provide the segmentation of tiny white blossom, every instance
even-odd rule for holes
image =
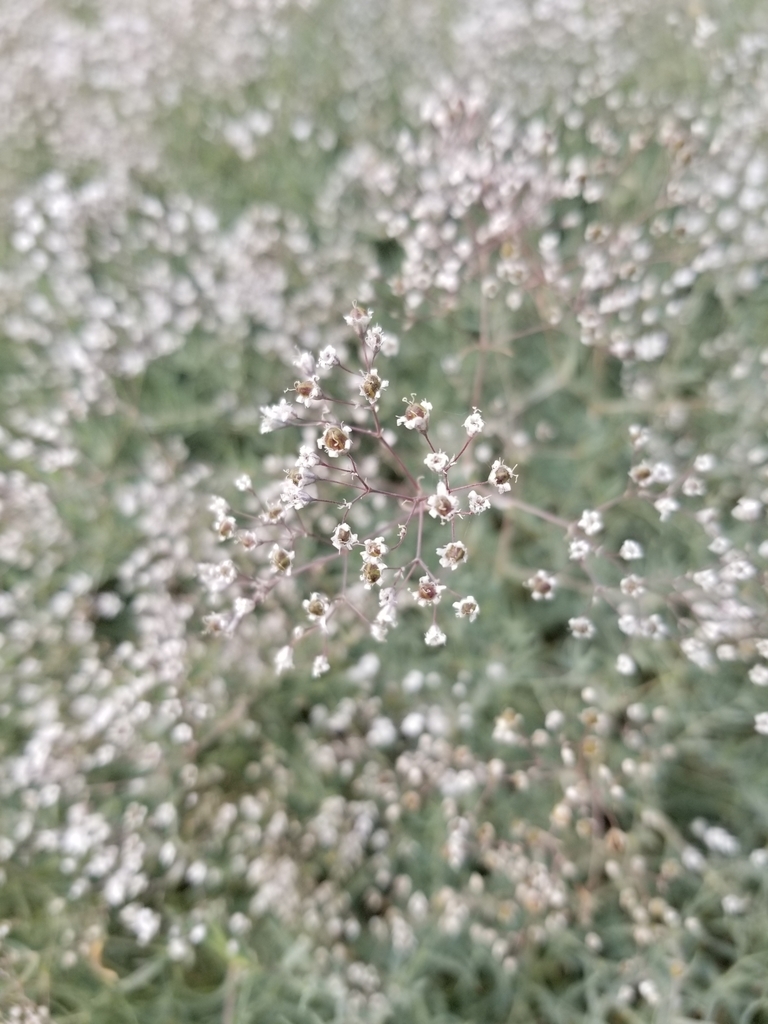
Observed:
[[[293,406],[282,397],[277,405],[261,407],[260,411],[262,418],[260,432],[263,434],[271,432],[295,418],[295,414]]]
[[[768,686],[768,666],[761,664],[757,664],[751,668],[748,674],[750,680],[754,685],[761,686]]]
[[[425,634],[425,644],[429,646],[437,646],[444,645],[448,639],[446,635],[435,623],[428,628]]]
[[[473,437],[479,434],[484,430],[485,426],[480,410],[473,406],[473,411],[465,420],[463,426],[469,437]]]
[[[530,589],[533,600],[537,601],[546,600],[550,600],[554,597],[557,585],[557,580],[555,576],[543,570],[539,570],[525,582],[526,588]]]
[[[622,653],[617,657],[616,664],[616,670],[622,675],[628,676],[632,675],[636,672],[637,668],[635,661],[627,653]]]
[[[293,656],[293,648],[289,646],[284,646],[277,651],[274,660],[275,669],[278,675],[286,671],[293,669],[294,665]]]
[[[569,560],[581,561],[590,555],[592,548],[589,542],[582,538],[576,538],[569,543]]]
[[[349,314],[344,316],[344,321],[357,332],[362,335],[362,332],[368,327],[373,315],[373,310],[362,310],[355,301]]]
[[[330,369],[339,362],[338,356],[336,350],[333,346],[329,345],[319,351],[317,363],[319,369],[326,370]]]
[[[419,606],[424,607],[438,604],[441,600],[442,592],[446,589],[445,585],[441,585],[426,574],[419,579],[419,584],[417,590],[410,592]]]
[[[364,374],[359,391],[360,395],[366,398],[371,405],[375,404],[381,394],[389,385],[389,381],[381,379],[378,372],[375,368]]]
[[[654,502],[654,507],[659,513],[661,522],[665,522],[670,518],[671,514],[679,509],[679,504],[673,497],[663,497]]]
[[[432,471],[437,473],[441,473],[445,471],[451,463],[451,459],[445,452],[439,451],[428,454],[424,460],[424,464]]]
[[[468,495],[468,505],[470,514],[477,515],[491,508],[491,504],[490,500],[487,496],[483,496],[474,490],[471,490]]]
[[[364,561],[359,578],[364,585],[365,589],[370,590],[374,585],[381,586],[383,581],[382,578],[382,571],[387,568],[382,561]]]
[[[385,542],[382,536],[365,540],[364,543],[365,551],[360,553],[363,561],[369,563],[376,563],[383,566],[383,557],[389,550],[388,546]]]
[[[640,543],[634,540],[628,539],[623,542],[618,554],[624,561],[629,561],[641,559],[644,555],[643,549]]]
[[[473,596],[469,595],[463,598],[458,601],[453,603],[453,608],[455,609],[457,618],[468,618],[470,622],[474,621],[479,613],[479,605]]]
[[[276,543],[269,552],[269,561],[273,573],[290,576],[292,572],[292,566],[295,556],[295,552],[288,551]]]
[[[323,653],[314,658],[311,671],[312,678],[319,678],[330,670],[330,665],[327,658]]]
[[[234,480],[234,485],[237,490],[242,492],[252,490],[253,486],[251,478],[248,474],[242,474]]]
[[[622,594],[632,597],[637,597],[645,593],[644,580],[633,573],[619,581]]]
[[[434,518],[439,518],[442,523],[447,523],[458,514],[460,504],[457,498],[450,494],[444,482],[440,481],[437,485],[436,494],[431,496],[427,501],[430,516]]]
[[[518,478],[517,474],[515,473],[516,465],[511,468],[504,463],[501,459],[497,459],[493,464],[487,481],[498,489],[499,493],[504,493],[511,490],[512,482],[516,482]]]
[[[351,447],[351,429],[342,423],[338,425],[334,424],[330,424],[325,427],[322,436],[317,439],[317,447],[323,449],[330,457],[335,458],[342,454],[347,452]]]
[[[768,712],[762,712],[755,715],[755,730],[762,735],[768,735]]]
[[[320,460],[320,456],[314,450],[307,446],[301,446],[299,450],[299,454],[294,465],[301,469],[310,470],[319,464]]]
[[[382,346],[383,340],[383,329],[377,324],[367,330],[364,339],[365,345],[375,353],[379,352]]]
[[[601,513],[596,510],[585,510],[582,515],[577,524],[587,536],[593,536],[603,531],[604,525]]]
[[[358,542],[358,535],[352,532],[351,528],[345,523],[340,523],[334,530],[331,536],[331,542],[339,551],[343,550],[351,550]]]
[[[403,401],[406,405],[406,409],[404,415],[396,419],[396,425],[403,425],[409,430],[415,430],[426,431],[428,424],[430,413],[432,409],[432,404],[425,399],[420,402],[415,402],[415,394],[409,398],[404,398]]]
[[[453,541],[440,548],[436,549],[436,553],[440,556],[440,565],[445,568],[449,568],[454,571],[461,564],[466,562],[468,555],[466,545],[460,541]]]
[[[568,624],[573,636],[582,639],[590,639],[595,635],[596,631],[595,627],[591,620],[583,616],[570,618]]]
[[[309,598],[301,603],[310,621],[324,624],[327,615],[331,608],[331,602],[325,594],[318,592],[312,592]]]
[[[313,376],[305,380],[299,381],[295,381],[292,391],[296,393],[296,402],[308,408],[312,405],[312,403],[322,397],[322,391],[319,385],[317,376]]]
[[[759,519],[763,510],[763,505],[760,500],[743,496],[739,500],[731,512],[732,517],[740,521],[747,522],[755,521]]]

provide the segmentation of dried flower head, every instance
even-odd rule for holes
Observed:
[[[504,493],[511,490],[512,483],[517,481],[518,477],[514,471],[517,467],[510,468],[501,459],[497,459],[493,464],[487,481],[498,489],[499,493]]]
[[[325,451],[330,457],[335,458],[342,454],[346,453],[351,447],[351,429],[342,423],[338,425],[330,424],[325,427],[322,435],[317,441],[317,446]]]
[[[404,425],[406,429],[413,430],[426,431],[428,425],[429,417],[432,408],[432,404],[424,399],[419,402],[415,402],[415,394],[409,398],[404,398],[403,401],[406,405],[406,409],[403,416],[398,417],[396,421],[397,425]]]
[[[376,403],[382,391],[388,387],[390,381],[382,380],[377,370],[374,368],[364,374],[359,391],[359,394],[366,398],[372,405]]]
[[[456,569],[467,560],[468,554],[466,545],[460,541],[451,541],[442,548],[438,548],[436,553],[440,556],[440,565],[445,568]]]
[[[436,493],[429,498],[427,502],[430,516],[434,518],[439,518],[442,523],[448,522],[458,514],[460,504],[457,498],[450,493],[444,482],[440,481],[437,485]]]
[[[447,588],[429,576],[425,575],[419,579],[419,584],[417,590],[411,592],[418,605],[424,607],[436,605],[441,601],[442,592]]]

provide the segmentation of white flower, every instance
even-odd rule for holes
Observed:
[[[292,566],[295,556],[295,552],[288,551],[276,543],[269,552],[269,560],[273,573],[290,576],[292,572]]]
[[[468,504],[470,514],[479,514],[487,510],[492,506],[490,500],[487,496],[483,496],[474,490],[471,490],[468,495]]]
[[[517,467],[516,465],[511,468],[504,463],[501,459],[497,459],[493,464],[488,478],[488,482],[497,488],[500,494],[511,490],[512,482],[517,482],[518,476],[514,471]]]
[[[294,409],[292,405],[282,398],[277,405],[261,407],[260,411],[262,418],[260,432],[263,434],[274,431],[277,428],[284,425],[292,420],[295,416]]]
[[[253,486],[250,476],[246,474],[242,474],[234,480],[234,485],[237,490],[242,492],[245,491],[252,490]]]
[[[732,517],[740,521],[748,522],[755,521],[760,518],[764,506],[760,500],[743,496],[738,502],[731,512]]]
[[[450,494],[444,482],[440,481],[437,485],[436,494],[431,496],[427,501],[430,516],[434,518],[439,518],[442,523],[446,523],[457,515],[460,503],[457,498]]]
[[[327,615],[331,608],[331,603],[329,599],[325,594],[318,592],[312,592],[309,598],[303,601],[302,605],[310,621],[324,623]]]
[[[755,715],[755,730],[762,735],[768,735],[768,712],[762,712]]]
[[[366,736],[367,743],[375,747],[385,747],[391,745],[397,738],[397,730],[393,723],[389,718],[382,716],[377,716],[372,722],[369,730]]]
[[[644,579],[634,574],[629,575],[620,581],[620,587],[622,594],[633,597],[637,597],[645,593]]]
[[[601,532],[604,527],[602,516],[600,512],[596,510],[585,510],[582,515],[577,524],[587,536],[593,536]]]
[[[366,590],[370,590],[375,585],[382,586],[382,570],[387,568],[382,561],[364,561],[359,578],[363,583]]]
[[[338,425],[332,424],[327,425],[324,429],[323,435],[317,439],[317,447],[323,449],[330,457],[335,458],[351,449],[351,429],[342,423]]]
[[[435,623],[428,628],[425,634],[425,644],[429,646],[437,646],[444,645],[448,639],[446,635]]]
[[[534,601],[550,600],[554,597],[557,585],[557,580],[555,576],[543,570],[538,570],[534,575],[525,582],[525,586],[531,590],[531,595]]]
[[[319,678],[330,670],[330,665],[327,658],[323,653],[314,658],[311,671],[312,678]]]
[[[426,575],[419,578],[419,585],[416,591],[410,591],[419,606],[425,607],[440,603],[442,592],[447,588]]]
[[[385,542],[383,537],[378,537],[364,540],[365,551],[361,553],[362,560],[367,563],[376,563],[383,567],[383,557],[389,550],[388,546]]]
[[[473,407],[473,411],[466,419],[463,425],[469,437],[473,437],[481,433],[484,429],[485,425],[480,412],[476,407]]]
[[[359,391],[360,395],[366,398],[371,405],[375,404],[379,397],[381,392],[388,387],[390,381],[381,379],[377,369],[371,369],[368,373],[364,374]]]
[[[351,528],[345,523],[340,523],[334,530],[331,536],[331,542],[339,551],[343,550],[351,550],[358,542],[358,535],[352,532]]]
[[[595,627],[591,620],[583,616],[570,618],[568,624],[573,636],[582,639],[590,639],[595,635],[596,631]]]
[[[659,513],[661,522],[665,522],[670,518],[671,514],[679,509],[679,504],[673,497],[663,497],[654,502],[654,507]]]
[[[424,460],[424,464],[431,470],[437,473],[441,473],[445,471],[451,463],[451,459],[445,452],[439,451],[437,452],[431,452]]]
[[[616,670],[622,675],[628,676],[632,675],[636,672],[637,668],[635,661],[627,653],[622,653],[617,657],[616,664]]]
[[[629,561],[641,559],[644,555],[643,549],[640,543],[634,540],[628,539],[623,542],[618,554],[624,561]]]
[[[748,674],[751,682],[758,686],[768,686],[768,666],[761,664],[757,664],[751,668]]]
[[[436,549],[436,553],[440,556],[440,565],[445,568],[449,568],[454,571],[461,564],[466,562],[467,558],[467,549],[465,544],[460,541],[453,541],[440,548]]]
[[[592,550],[590,543],[582,538],[578,538],[571,541],[569,547],[569,556],[570,560],[580,561],[589,556]]]
[[[765,658],[768,658],[768,639],[763,638],[755,640],[755,646],[759,655]]]
[[[285,507],[300,510],[312,502],[312,495],[300,486],[290,481],[286,481],[280,492],[280,501]]]
[[[455,610],[457,618],[468,618],[470,622],[474,621],[479,613],[479,605],[473,596],[469,595],[452,604]]]
[[[335,365],[339,363],[338,355],[334,346],[328,345],[319,352],[317,363],[319,369],[326,370],[330,369]]]
[[[199,563],[198,568],[198,574],[206,590],[211,593],[216,593],[223,590],[236,580],[238,574],[235,564],[230,560],[226,560],[219,563]]]
[[[380,325],[377,324],[367,330],[364,339],[365,345],[375,353],[379,352],[383,343],[383,331]]]
[[[404,415],[396,419],[397,425],[404,425],[407,429],[412,430],[416,429],[422,431],[426,431],[432,406],[430,402],[423,400],[420,402],[415,402],[415,396],[413,395],[409,398],[404,398],[403,401],[406,405],[406,410]]]
[[[318,376],[313,376],[305,380],[294,382],[294,386],[292,390],[296,393],[296,402],[309,408],[312,402],[322,397],[322,391],[318,384]]]
[[[344,316],[344,321],[360,335],[368,327],[373,315],[373,310],[362,310],[355,301],[349,314]]]
[[[319,464],[320,460],[320,456],[314,450],[307,446],[301,446],[299,450],[299,455],[296,460],[295,466],[301,469],[310,470]]]
[[[284,646],[277,651],[274,660],[274,665],[278,675],[286,671],[293,669],[294,665],[293,658],[293,648],[289,646]]]

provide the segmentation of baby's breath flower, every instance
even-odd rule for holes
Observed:
[[[363,563],[360,575],[360,579],[363,583],[366,590],[370,590],[375,585],[382,586],[382,570],[387,567],[381,561],[368,561]]]
[[[431,496],[427,501],[430,516],[434,518],[439,518],[442,523],[447,523],[458,514],[459,506],[459,500],[450,494],[444,482],[440,481],[437,485],[436,494]]]
[[[241,474],[234,480],[234,485],[237,490],[242,492],[254,489],[253,488],[252,480],[248,474]]]
[[[379,352],[382,346],[383,340],[383,331],[380,325],[377,324],[367,330],[364,339],[365,345],[375,353]]]
[[[320,370],[328,370],[339,363],[338,356],[336,350],[333,346],[329,345],[323,348],[318,354],[317,365]]]
[[[443,645],[447,642],[447,637],[437,624],[432,624],[425,633],[425,644],[429,646],[438,646]]]
[[[327,425],[324,429],[323,435],[317,439],[317,447],[323,449],[330,457],[335,458],[351,449],[351,429],[342,423],[341,425],[331,424]]]
[[[618,655],[616,662],[616,669],[621,675],[628,676],[633,675],[637,669],[636,663],[632,657],[625,653],[622,653]]]
[[[431,470],[437,473],[441,473],[445,471],[451,463],[451,459],[445,452],[439,451],[428,454],[424,460],[424,464]]]
[[[412,430],[416,429],[422,431],[426,431],[430,413],[432,409],[432,404],[424,399],[420,402],[415,402],[415,395],[411,395],[410,399],[405,397],[403,401],[406,405],[404,416],[398,417],[396,421],[397,425],[404,425],[407,429]]]
[[[517,467],[516,465],[511,468],[504,463],[501,459],[497,459],[493,464],[487,481],[498,489],[499,493],[504,493],[510,491],[512,483],[517,481],[518,477],[514,471]]]
[[[283,646],[277,652],[274,659],[274,663],[275,669],[278,675],[279,675],[294,668],[293,653],[293,648],[290,646]]]
[[[367,328],[372,318],[373,314],[372,310],[364,310],[359,307],[356,302],[353,302],[352,308],[349,314],[344,316],[345,322],[357,332],[360,334]]]
[[[330,670],[330,665],[327,658],[323,653],[314,658],[311,671],[312,678],[319,678]]]
[[[440,557],[440,565],[445,568],[449,568],[454,571],[461,564],[465,563],[468,555],[466,545],[460,541],[451,541],[443,547],[436,550],[436,552]]]
[[[316,451],[307,446],[302,445],[299,450],[299,454],[294,465],[300,469],[310,470],[319,464],[320,458]]]
[[[466,432],[469,437],[473,437],[479,434],[484,430],[485,424],[482,418],[481,412],[474,406],[473,411],[465,420],[463,425]]]
[[[661,522],[665,522],[670,518],[671,514],[679,509],[679,504],[673,497],[663,497],[654,502],[654,507],[659,513]]]
[[[416,591],[410,591],[419,606],[424,607],[436,605],[440,602],[442,593],[446,588],[428,575],[420,577],[418,587]]]
[[[645,593],[644,579],[634,574],[629,575],[620,581],[620,587],[622,594],[632,597],[637,597]]]
[[[569,543],[569,560],[580,561],[588,557],[592,553],[592,548],[589,542],[582,538],[576,538]]]
[[[358,542],[358,535],[354,533],[346,523],[340,523],[334,530],[331,536],[331,542],[339,551],[344,550],[351,550]]]
[[[582,616],[570,618],[568,624],[573,636],[582,639],[590,639],[595,635],[596,631],[595,626],[589,618]]]
[[[755,731],[763,735],[768,735],[768,712],[762,712],[755,715]]]
[[[283,519],[285,515],[285,509],[284,505],[272,504],[267,506],[265,510],[259,516],[260,521],[268,525],[274,525],[280,523]]]
[[[322,391],[319,385],[317,376],[313,376],[305,380],[294,382],[293,390],[296,394],[296,402],[303,405],[308,408],[312,402],[322,397]]]
[[[468,495],[468,505],[470,514],[479,514],[491,508],[491,501],[487,496],[483,496],[474,490],[471,490]]]
[[[554,597],[557,585],[557,580],[555,576],[543,570],[538,570],[534,575],[526,581],[525,586],[531,590],[531,595],[534,601],[550,600]]]
[[[198,565],[198,573],[205,587],[211,594],[222,591],[237,579],[238,572],[234,563],[230,560],[226,560],[219,563],[202,563]]]
[[[748,674],[750,680],[754,685],[761,686],[768,686],[768,666],[761,664],[755,664],[750,670]]]
[[[453,608],[455,609],[457,618],[468,618],[470,622],[474,621],[479,613],[479,605],[473,596],[469,595],[453,603]]]
[[[375,404],[379,397],[381,392],[388,387],[390,381],[381,379],[378,372],[375,368],[364,374],[359,391],[360,395],[366,398],[371,405]]]
[[[759,519],[763,510],[763,505],[761,501],[757,499],[743,496],[739,500],[731,512],[732,517],[740,521],[747,522],[755,521]]]
[[[312,592],[309,598],[303,601],[302,605],[310,621],[324,623],[326,617],[331,608],[331,603],[329,599],[325,594],[318,592]]]
[[[603,530],[604,526],[602,516],[600,512],[595,510],[585,510],[582,515],[577,524],[587,536],[594,536]]]
[[[644,554],[643,548],[639,542],[631,539],[628,539],[623,542],[619,551],[619,555],[623,560],[628,561],[637,560],[642,558]]]
[[[275,543],[269,553],[269,560],[273,573],[290,576],[292,572],[292,566],[295,556],[295,552],[290,552]]]
[[[389,550],[388,546],[385,542],[383,537],[378,537],[371,539],[364,540],[365,551],[360,554],[365,563],[377,563],[383,566],[383,557]]]
[[[262,418],[260,430],[262,434],[268,433],[288,423],[295,418],[294,407],[283,398],[276,405],[261,407],[260,411]]]

